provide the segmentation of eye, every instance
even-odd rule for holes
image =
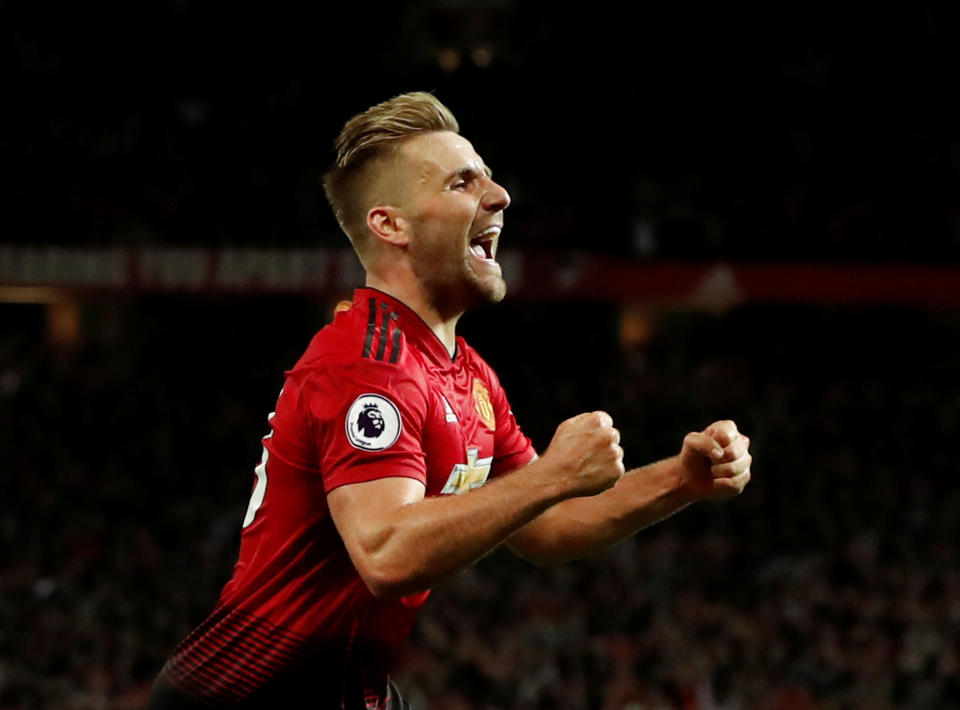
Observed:
[[[468,184],[466,180],[462,180],[455,183],[451,186],[451,189],[459,191],[462,191],[466,189]]]

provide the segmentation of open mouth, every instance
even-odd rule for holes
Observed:
[[[471,240],[469,246],[471,252],[478,258],[493,261],[494,259],[494,247],[496,239],[500,232],[500,227],[489,227]]]

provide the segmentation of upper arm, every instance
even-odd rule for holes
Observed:
[[[427,408],[422,385],[417,379],[389,364],[363,361],[334,367],[329,366],[315,373],[309,380],[308,418],[312,427],[318,472],[322,479],[331,518],[358,572],[372,590],[380,576],[379,554],[393,527],[397,511],[425,496],[426,462],[422,444],[422,430]]]
[[[388,476],[399,476],[426,480],[426,462],[422,444],[422,431],[429,407],[423,382],[413,373],[403,371],[393,364],[363,360],[358,362],[330,363],[310,373],[304,384],[303,414],[308,423],[316,458],[325,491],[329,493],[341,487],[375,480]]]
[[[358,572],[369,585],[376,557],[389,537],[393,527],[395,514],[403,507],[424,499],[425,489],[421,481],[408,477],[394,476],[363,482],[339,486],[328,492],[327,501],[332,519]]]

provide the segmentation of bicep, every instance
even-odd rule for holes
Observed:
[[[388,538],[393,527],[396,513],[403,507],[423,499],[425,494],[424,484],[415,478],[396,476],[339,486],[327,493],[327,501],[332,519],[355,565],[359,568],[365,556],[376,553]]]

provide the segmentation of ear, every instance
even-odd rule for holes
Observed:
[[[409,242],[409,234],[408,225],[401,210],[392,206],[375,206],[368,211],[366,224],[374,236],[383,241],[396,246],[406,246]]]

